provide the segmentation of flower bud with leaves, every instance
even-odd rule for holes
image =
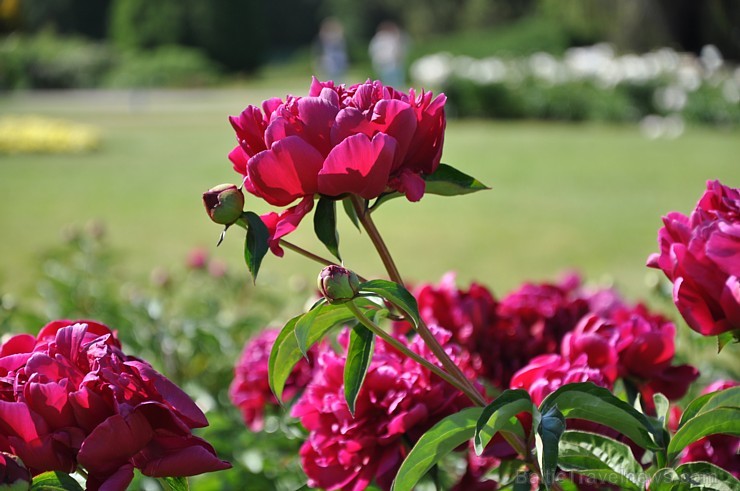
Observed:
[[[323,269],[318,277],[318,288],[320,292],[330,304],[340,304],[351,300],[356,296],[359,291],[359,280],[357,275],[353,272],[343,267],[336,265],[330,265]]]
[[[212,221],[219,224],[226,225],[230,225],[236,222],[241,215],[244,207],[244,196],[240,188],[233,184],[221,184],[206,191],[203,195],[203,202],[207,212]]]

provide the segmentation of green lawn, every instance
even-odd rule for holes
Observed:
[[[474,279],[487,283],[500,295],[523,280],[552,278],[564,271],[577,268],[593,281],[614,281],[632,296],[645,294],[646,256],[657,249],[656,236],[662,214],[672,210],[689,212],[704,189],[704,180],[718,178],[733,186],[740,186],[740,132],[690,127],[680,139],[649,141],[633,126],[602,126],[453,120],[448,123],[444,160],[493,187],[490,191],[456,198],[426,197],[416,205],[398,199],[386,204],[374,215],[403,273],[410,280],[436,281],[446,270],[457,270],[461,282]],[[247,103],[258,103],[268,96],[305,92],[307,84],[303,79],[274,88],[267,81],[250,88],[211,92],[162,92],[98,94],[30,94],[0,97],[0,114],[43,114],[96,125],[104,132],[102,149],[87,155],[0,155],[0,287],[19,294],[33,286],[38,254],[60,240],[60,230],[68,224],[83,225],[95,218],[108,226],[110,243],[122,252],[125,267],[144,276],[154,267],[178,264],[193,246],[214,246],[220,230],[205,217],[199,195],[211,185],[238,180],[226,156],[235,142],[226,115],[238,113]],[[340,231],[346,264],[367,277],[383,273],[366,240],[344,220]],[[268,256],[263,266],[263,284],[280,284],[294,274],[312,281],[319,268],[289,254],[283,260]],[[222,248],[212,252],[248,274],[240,261],[242,242],[239,230],[231,232]],[[291,239],[309,249],[325,254],[312,236],[310,218]],[[248,205],[259,212],[267,209],[252,198]]]

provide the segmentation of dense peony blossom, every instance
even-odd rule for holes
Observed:
[[[298,204],[280,213],[271,213],[263,218],[271,232],[273,242],[293,230],[313,206],[313,199],[316,194],[332,197],[354,194],[366,199],[373,199],[388,191],[400,191],[411,201],[419,201],[425,192],[424,176],[434,172],[440,163],[446,121],[444,111],[445,97],[426,92],[417,95],[412,89],[407,95],[377,82],[370,81],[348,87],[314,79],[307,96],[288,96],[285,101],[275,98],[264,101],[261,108],[249,106],[238,116],[231,116],[230,121],[236,133],[238,144],[229,155],[235,170],[244,176],[244,189],[275,206],[288,206],[300,200]],[[280,255],[281,251],[277,244],[273,244],[272,251]]]
[[[309,485],[332,490],[339,489],[357,491],[364,489],[373,481],[383,489],[389,489],[392,480],[411,444],[440,419],[470,405],[470,401],[460,392],[412,360],[398,353],[378,338],[372,362],[357,398],[354,417],[349,411],[343,392],[343,375],[345,355],[326,350],[318,356],[317,374],[291,412],[309,431],[309,435],[300,452],[303,467],[309,479]],[[456,346],[449,343],[449,333],[435,329],[435,334],[452,358],[468,377],[476,375],[477,368],[472,366],[470,357]],[[428,359],[433,359],[433,355],[418,337],[409,341],[400,337],[409,348]],[[340,339],[340,343],[346,345],[346,331]]]
[[[720,434],[715,434],[703,438],[689,445],[681,458],[681,463],[701,461],[709,462],[728,471],[737,478],[740,479],[740,440],[737,436]],[[706,394],[726,389],[740,385],[738,382],[729,380],[719,380],[706,387],[702,394]]]
[[[4,452],[0,452],[0,490],[15,491],[21,491],[30,489],[31,485],[31,476],[29,472],[16,457]]]
[[[740,189],[726,186],[717,181],[708,181],[706,191],[689,217],[677,212],[671,212],[663,218],[664,227],[659,230],[658,237],[660,252],[649,256],[648,266],[661,269],[673,284],[673,300],[681,314],[692,329],[704,335],[714,335],[740,329]]]
[[[588,381],[611,390],[613,384],[599,369],[589,366],[587,356],[583,354],[571,361],[558,354],[536,356],[527,366],[517,372],[511,379],[511,388],[516,389],[520,388],[528,391],[534,403],[538,405],[543,401],[546,396],[566,384],[584,382]]]
[[[268,375],[268,365],[270,352],[273,344],[279,333],[279,329],[269,329],[264,330],[245,344],[244,348],[235,368],[235,377],[230,386],[229,395],[232,402],[241,412],[245,424],[253,431],[259,431],[263,429],[265,409],[269,407],[277,407],[279,404],[269,386]],[[286,382],[283,394],[283,398],[287,401],[292,400],[310,381],[312,377],[314,350],[309,352],[309,361],[302,359],[296,366]]]
[[[106,326],[92,322],[55,321],[42,328],[37,337],[26,334],[16,335],[0,346],[0,446],[17,455],[34,474],[44,471],[72,472],[80,465],[88,473],[87,490],[125,490],[132,479],[135,468],[152,477],[186,476],[225,469],[231,465],[218,459],[213,448],[205,441],[192,435],[191,429],[208,425],[203,413],[185,393],[145,362],[124,354],[116,337]]]

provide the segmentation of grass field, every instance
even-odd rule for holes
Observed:
[[[457,270],[461,282],[475,279],[490,284],[499,295],[525,279],[548,279],[570,269],[579,269],[591,281],[614,281],[631,296],[645,294],[646,256],[657,249],[656,235],[661,215],[671,210],[690,211],[703,190],[705,180],[718,178],[731,185],[740,186],[740,132],[690,127],[680,139],[651,141],[642,137],[636,127],[517,123],[453,120],[448,123],[444,161],[480,179],[493,189],[473,195],[454,198],[428,196],[416,205],[398,199],[386,204],[374,215],[403,273],[410,280],[436,281],[447,270]],[[108,227],[110,244],[122,252],[123,266],[144,277],[154,267],[179,263],[193,246],[206,246],[248,276],[241,262],[242,236],[234,229],[220,250],[213,249],[220,230],[203,212],[199,194],[214,184],[239,181],[226,156],[235,140],[225,117],[271,96],[305,92],[307,84],[302,80],[272,86],[268,81],[248,88],[208,92],[148,92],[19,94],[0,98],[0,114],[42,114],[96,125],[104,134],[102,149],[86,155],[0,155],[0,284],[3,290],[18,293],[28,292],[34,284],[39,253],[60,241],[60,231],[68,225],[100,220]],[[367,276],[383,274],[367,242],[344,219],[340,231],[346,264]],[[293,275],[312,281],[319,268],[289,254],[284,260],[269,256],[263,265],[263,284],[280,284]],[[307,248],[325,254],[313,236],[309,219],[291,239]],[[267,209],[254,199],[247,205],[259,212]]]

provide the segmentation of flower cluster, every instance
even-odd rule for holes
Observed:
[[[288,206],[299,200],[297,204],[280,213],[272,212],[261,217],[270,231],[272,251],[282,256],[277,240],[296,229],[301,220],[312,208],[315,195],[339,198],[351,193],[369,200],[389,191],[402,192],[410,201],[419,201],[426,190],[423,176],[433,173],[440,163],[445,125],[444,96],[435,97],[429,92],[416,93],[412,90],[407,94],[371,81],[347,87],[314,79],[307,97],[288,96],[285,101],[275,98],[264,101],[261,109],[250,105],[239,115],[230,118],[239,143],[229,155],[235,170],[244,176],[244,189],[274,206]]]
[[[704,335],[715,335],[740,329],[740,189],[728,187],[717,181],[709,181],[705,192],[689,217],[677,212],[670,213],[663,218],[664,227],[659,231],[660,252],[649,256],[648,266],[661,269],[673,284],[673,300],[681,314],[692,329]]]
[[[230,468],[229,464],[218,459],[213,448],[208,443],[192,434],[192,429],[207,426],[205,415],[184,392],[145,362],[124,354],[114,333],[105,326],[90,321],[76,322],[59,320],[46,325],[36,337],[28,334],[15,335],[0,346],[0,450],[17,455],[33,475],[45,471],[72,472],[82,467],[87,474],[87,489],[125,490],[133,478],[134,467],[150,477],[187,476]]]
[[[253,431],[263,430],[265,410],[270,407],[277,407],[279,404],[270,388],[268,380],[268,366],[270,351],[279,333],[279,329],[265,329],[246,344],[238,361],[235,368],[235,377],[230,385],[229,394],[232,403],[241,411],[243,419],[248,428]],[[286,382],[283,394],[284,400],[290,401],[309,384],[312,376],[315,354],[313,349],[309,354],[309,360],[303,359],[295,366],[291,375]]]
[[[424,432],[441,419],[471,404],[463,394],[414,361],[396,351],[382,340],[378,340],[373,358],[356,402],[354,415],[350,413],[344,396],[343,373],[346,356],[326,349],[319,356],[316,376],[291,412],[310,432],[300,452],[304,470],[309,478],[309,485],[332,490],[339,489],[357,491],[364,489],[373,481],[383,489],[389,489],[393,478],[410,447]],[[436,334],[452,358],[469,377],[473,378],[478,370],[469,355],[450,342],[450,333],[437,329]],[[417,336],[409,341],[402,337],[398,338],[412,350],[428,359],[434,359],[427,346]],[[340,336],[340,343],[346,345],[347,337],[346,332]]]

